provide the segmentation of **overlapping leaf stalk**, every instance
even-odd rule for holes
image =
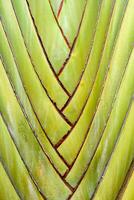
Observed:
[[[134,122],[134,17],[134,0],[81,0],[77,1],[67,0],[0,0],[0,200],[41,200],[45,199],[52,200],[87,200],[91,199],[98,200],[112,200],[116,199],[129,200],[134,200]]]

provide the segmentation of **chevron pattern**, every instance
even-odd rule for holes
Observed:
[[[134,150],[134,101],[133,97],[134,91],[134,0],[81,0],[77,1],[69,0],[0,0],[0,200],[18,199],[33,200],[70,200],[112,200],[116,199],[134,200],[134,174],[133,170]]]

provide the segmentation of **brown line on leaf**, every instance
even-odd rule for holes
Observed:
[[[22,156],[21,155],[21,154],[15,142],[13,137],[12,136],[10,129],[7,124],[5,119],[4,118],[3,114],[1,113],[0,113],[2,118],[5,125],[12,140],[14,144],[21,159],[25,167],[26,168],[29,175],[34,184],[38,191],[41,195],[44,200],[46,200],[46,198],[42,192],[41,192],[40,188],[39,188],[37,183],[36,182],[36,181],[33,177],[29,169]]]
[[[65,68],[71,57],[73,51],[76,44],[76,42],[78,38],[81,27],[83,20],[86,8],[87,4],[87,1],[89,0],[86,0],[86,1],[82,15],[81,20],[79,25],[78,30],[74,39],[72,46],[70,47],[70,51],[68,56],[62,66],[57,74],[57,76],[60,76],[63,71]]]
[[[64,0],[62,0],[59,7],[57,15],[57,18],[59,18],[62,8],[63,8]]]
[[[77,119],[77,120],[74,124],[74,126],[75,126],[78,121],[80,118],[83,112],[88,100],[89,99],[93,89],[93,85],[94,86],[98,71],[99,71],[99,68],[98,68],[94,81],[91,88],[92,88],[88,96],[82,109],[78,118]],[[118,32],[115,38],[115,41],[113,46],[112,51],[110,58],[110,62],[115,48],[117,37],[118,39],[119,32]],[[65,141],[61,139],[61,141],[59,141],[56,145],[57,148]],[[110,63],[109,61],[107,68],[108,68],[106,73],[105,76],[104,80],[106,80],[109,69],[109,63]],[[70,133],[71,131],[72,133],[73,126],[68,132],[66,136],[66,139]],[[121,26],[123,19],[124,15],[123,14],[120,25]],[[103,48],[102,54],[103,56],[105,46],[105,44]],[[103,91],[103,87],[100,89],[102,90],[100,95],[100,97]],[[99,100],[96,107],[96,111],[99,103]],[[100,66],[101,60],[100,58],[99,64]],[[126,5],[124,10],[126,9],[127,3]],[[106,82],[104,81],[103,81],[104,83]],[[102,56],[101,57],[102,59]],[[62,112],[62,109],[61,110]]]
[[[114,43],[111,54],[109,63],[108,62],[108,67],[107,71],[105,75],[104,82],[103,80],[104,83],[102,88],[101,89],[100,97],[102,94],[105,83],[106,78],[107,80],[107,76],[109,69],[109,64],[111,62],[112,56],[114,52],[116,44],[120,31],[119,30],[115,38]],[[77,123],[84,109],[84,107],[85,107],[88,100],[89,99],[93,89],[93,85],[92,88],[85,103],[83,108],[79,116],[79,117],[75,123]],[[127,7],[127,2],[126,5],[124,8],[124,12],[122,16],[121,21],[119,26],[121,27],[125,13],[125,11]],[[64,141],[63,139],[63,142],[61,138],[61,142],[58,142],[56,146],[58,148]],[[96,110],[97,110],[99,103],[100,99],[98,99]],[[72,130],[72,127],[71,129],[68,133],[69,135]],[[104,51],[104,47],[102,53],[103,56]],[[94,86],[95,83],[95,79],[93,84]],[[100,65],[101,61],[100,59],[99,65]],[[68,137],[67,135],[66,138]],[[105,48],[105,45],[104,46]]]
[[[83,113],[89,98],[90,98],[90,96],[93,90],[93,86],[95,85],[96,78],[99,71],[99,68],[101,61],[102,56],[100,56],[100,58],[97,71],[96,72],[94,80],[91,87],[91,90],[88,95],[85,102],[79,115],[77,119],[71,128],[66,135],[66,137],[61,138],[61,140],[54,146],[57,148],[61,145],[70,134],[77,124],[82,114]],[[68,105],[72,98],[74,94],[72,94],[72,95],[68,100],[64,106],[61,110],[61,112],[63,112],[65,107]],[[103,46],[102,55],[103,55],[105,45],[107,37],[105,37],[105,41]],[[106,32],[107,35],[109,28],[109,27],[108,28]],[[77,89],[76,87],[74,93],[78,90]],[[111,16],[113,12],[113,8],[111,14]],[[107,77],[107,73],[106,75],[105,79]],[[96,103],[99,104],[99,103],[100,102]],[[88,64],[88,59],[87,62]],[[79,86],[78,84],[77,87]],[[90,123],[89,126],[90,128]],[[114,9],[114,6],[113,7]],[[80,82],[79,83],[80,85]],[[102,92],[101,93],[102,95]]]
[[[88,169],[95,155],[97,149],[100,143],[103,136],[105,130],[107,126],[108,120],[109,122],[110,115],[112,111],[114,104],[115,101],[119,90],[121,86],[121,83],[126,71],[127,65],[129,61],[129,59],[131,55],[132,51],[131,52],[129,56],[128,61],[124,70],[121,81],[120,82],[119,87],[116,92],[115,96],[112,103],[111,109],[108,114],[107,121],[106,119],[106,124],[103,130],[98,142],[91,158],[87,164],[87,166],[84,172],[83,173],[83,174],[78,182],[77,186],[75,187],[75,191],[76,191],[84,177],[85,176]],[[132,98],[130,103],[129,108],[127,112],[124,120],[125,121],[127,116],[129,112],[129,110],[131,106],[132,102],[134,98]],[[124,125],[124,121],[123,123],[122,126]],[[121,128],[122,130],[122,127]]]
[[[28,1],[26,0],[27,5],[31,19],[36,33],[40,44],[42,48],[44,54],[46,58],[50,68],[53,73],[54,76],[59,84],[63,90],[68,96],[69,98],[70,95],[62,83],[58,78],[56,73],[49,59],[44,46],[42,42],[42,40],[38,31],[38,29],[36,25],[35,21],[32,15],[30,7]]]
[[[20,105],[21,110],[23,114],[26,119],[26,121],[27,121],[30,128],[35,138],[39,145],[42,150],[42,151],[47,158],[49,162],[54,169],[65,184],[72,192],[74,190],[72,186],[68,183],[67,182],[59,172],[52,162],[51,160],[44,150],[44,149],[41,144],[39,140],[35,130],[33,130],[33,128],[26,113],[25,114],[25,110],[23,106],[20,101],[19,97],[16,95],[15,90],[12,83],[9,81],[10,84],[13,90],[13,92],[19,105]],[[53,146],[53,145],[48,137],[45,132],[40,123],[39,121],[39,123],[45,134],[51,145]],[[66,162],[58,152],[56,151],[63,162],[66,164]],[[37,119],[38,119],[37,115],[35,114]],[[28,171],[30,170],[27,167]],[[14,143],[16,146],[15,142]],[[18,149],[17,146],[16,148]],[[34,180],[33,178],[32,180]],[[2,116],[2,113],[1,114]],[[3,119],[3,116],[2,117]],[[5,120],[4,121],[5,123]]]
[[[69,42],[62,29],[60,25],[54,12],[51,4],[50,0],[48,0],[50,7],[52,12],[57,25],[61,33],[63,38],[64,38],[64,40],[66,43],[69,49],[71,49],[70,43]]]
[[[78,83],[73,92],[70,96],[68,100],[66,102],[61,109],[61,112],[63,112],[67,106],[68,106],[76,92],[79,86],[82,79],[84,73],[87,67],[90,56],[92,50],[93,44],[95,37],[96,30],[99,18],[99,14],[98,17],[98,18],[96,22],[96,27],[94,31],[93,36],[94,37],[92,43],[91,48],[89,50],[89,54],[88,52],[87,58],[85,63],[84,68],[82,72],[79,80]],[[71,56],[72,51],[71,53],[70,51],[70,54],[66,61],[65,60],[65,65],[66,65],[69,60]],[[100,8],[99,11],[100,13],[101,6],[100,4]],[[76,42],[75,40],[74,44],[75,46],[75,42]],[[63,67],[65,68],[65,66]],[[72,50],[73,52],[73,49]]]
[[[90,59],[90,55],[92,51],[93,43],[92,46],[87,58],[87,60],[85,64],[84,70],[83,70],[78,83],[73,92],[72,95],[71,94],[69,98],[61,109],[61,112],[65,112],[64,111],[71,101],[77,90],[79,86],[83,76],[87,67],[89,59]],[[94,44],[95,34],[97,30],[96,28],[94,32],[94,37],[93,42]],[[96,26],[98,24],[99,18],[99,14],[98,16],[97,22]],[[106,40],[105,40],[103,48],[103,49],[102,53],[104,50],[105,44]],[[101,61],[100,59],[99,66]],[[87,98],[88,100],[89,95]],[[86,104],[86,103],[85,103],[84,108]],[[87,100],[85,101],[87,102]],[[101,7],[100,8],[101,10]],[[97,29],[97,26],[96,27]],[[81,116],[81,113],[80,114]]]
[[[48,93],[47,90],[40,79],[39,75],[38,74],[35,69],[35,67],[33,63],[32,59],[27,48],[24,38],[21,28],[19,24],[17,16],[13,6],[12,6],[14,11],[14,15],[15,14],[18,25],[19,28],[23,39],[23,41],[25,45],[27,52],[29,56],[30,61],[33,67],[34,71],[37,76],[39,81],[45,92],[47,96],[53,105],[56,110],[59,114],[69,126],[72,126],[72,124],[66,117],[59,109],[56,104],[51,98]],[[12,3],[12,0],[11,1]]]
[[[82,113],[84,112],[84,108],[85,108],[89,98],[92,91],[93,90],[91,90],[88,96],[82,109],[77,119],[74,124],[72,124],[71,128],[67,133],[67,134],[62,137],[61,140],[59,140],[57,144],[56,143],[55,148],[59,148],[60,144],[61,146],[67,138],[72,132],[73,130],[76,126],[78,122],[81,117]],[[92,85],[93,87],[94,83],[94,81]],[[95,82],[95,79],[94,80]],[[90,127],[90,124],[89,125]]]
[[[66,162],[59,153],[54,147],[54,146],[50,139],[46,133],[46,132],[43,127],[38,117],[38,116],[35,111],[29,97],[23,84],[22,85],[24,90],[29,102],[33,112],[34,113],[37,120],[41,128],[50,144],[51,144],[52,148],[54,148],[58,155],[67,167],[68,167]],[[20,100],[18,96],[17,96],[13,85],[12,82],[10,82],[10,79],[9,81],[10,83],[11,85],[17,100],[19,104],[24,115],[27,120],[28,123],[32,130],[32,126],[26,113],[25,114],[25,109],[23,107],[23,105],[22,105]],[[9,46],[10,46],[10,50],[11,50],[14,61],[16,66],[17,66],[16,60],[12,51],[12,48],[10,43],[8,39],[5,31],[3,27],[3,29],[4,30]],[[21,74],[20,76],[20,74],[17,67],[16,68],[20,78],[22,84]],[[8,74],[6,71],[6,70],[4,71]],[[4,67],[4,62],[3,65]],[[34,129],[33,131],[35,132]]]

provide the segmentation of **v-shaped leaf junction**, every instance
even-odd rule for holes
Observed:
[[[81,0],[77,1],[67,0],[0,0],[0,122],[0,200],[18,199],[35,200],[70,200],[112,200],[117,199],[134,200],[134,174],[133,170],[134,164],[134,125],[133,121],[134,117],[134,45],[134,0]]]

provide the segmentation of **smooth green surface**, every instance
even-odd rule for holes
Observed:
[[[101,96],[100,102],[94,117],[93,121],[92,121],[92,117],[94,113],[95,112],[91,113],[91,111],[85,109],[85,113],[87,111],[86,115],[83,111],[83,115],[85,114],[85,118],[81,116],[80,120],[82,120],[82,122],[77,123],[75,128],[72,130],[75,130],[68,137],[61,145],[58,149],[58,150],[62,156],[66,159],[69,164],[71,164],[75,158],[84,140],[87,133],[86,132],[90,124],[91,120],[92,122],[90,129],[88,132],[88,138],[93,135],[96,134],[100,134],[103,130],[107,121],[108,116],[111,111],[112,104],[114,101],[115,96],[119,88],[122,78],[124,72],[126,67],[133,47],[132,45],[134,41],[134,33],[133,35],[134,30],[133,21],[134,17],[134,13],[132,10],[131,2],[130,2],[126,12],[125,15],[121,28],[118,40],[116,44],[116,46],[112,59],[110,63],[110,67],[103,91],[102,95]],[[88,145],[86,145],[86,140],[85,143],[79,155],[80,156],[83,151],[84,147],[88,148],[88,152],[90,151],[89,148],[90,149]],[[76,163],[78,159],[78,164],[79,162],[79,157],[78,157],[76,161]],[[85,163],[83,160],[80,163]],[[77,138],[77,140],[74,139]]]
[[[61,28],[71,47],[73,43],[75,38],[76,38],[79,31],[84,13],[87,0],[71,1],[73,0],[50,0],[51,5],[53,9],[54,13]]]
[[[63,175],[67,169],[66,165],[63,162],[59,157],[55,150],[50,143],[45,132],[42,129],[37,117],[33,111],[32,107],[23,87],[18,71],[11,52],[10,47],[9,45],[5,34],[1,22],[0,24],[0,54],[1,54],[4,65],[4,67],[8,75],[8,77],[13,86],[14,89],[19,102],[22,109],[25,114],[28,118],[28,120],[32,128],[35,132],[38,139],[43,149],[47,154],[51,160],[58,171]]]
[[[16,200],[20,200],[20,199],[15,190],[6,173],[3,167],[1,161],[0,163],[0,199],[3,200],[7,200],[11,199]]]
[[[28,199],[35,200],[43,200],[43,199],[40,194],[32,180],[19,154],[7,129],[1,116],[0,117],[0,158],[1,158],[4,165],[12,182],[13,186],[12,187],[16,188],[16,191],[19,195],[21,199],[30,200]],[[6,191],[7,195],[11,196],[8,186],[5,186]],[[10,197],[10,198],[6,200],[13,200],[15,199]],[[0,190],[2,189],[0,184]],[[5,200],[7,199],[2,199]]]
[[[24,86],[25,90],[38,117],[42,126],[45,130],[48,136],[54,144],[60,140],[66,133],[70,128],[70,127],[56,109],[52,102],[50,100],[42,86],[34,70],[30,59],[27,52],[16,20],[14,14],[10,8],[9,6],[5,7],[5,1],[9,2],[9,0],[7,0],[0,2],[0,11],[2,14],[2,22],[7,35],[7,37],[10,43],[13,54],[14,57],[17,65],[18,70]],[[8,19],[5,14],[7,11],[9,14]],[[8,23],[5,22],[9,19]]]
[[[76,1],[68,0],[64,0],[63,6],[59,17],[58,20],[61,27],[64,33],[68,39],[70,44],[72,45],[76,36],[77,36],[78,31],[85,9],[85,5],[88,0],[80,0]]]
[[[133,200],[133,181],[127,179],[134,159],[134,122],[134,45],[134,0],[81,0],[77,1],[69,0],[0,0],[0,200],[13,200],[17,197],[23,200],[88,200],[92,199],[103,200],[114,200],[125,196],[126,200]],[[9,194],[5,193],[7,187]],[[70,47],[74,41],[74,46]]]
[[[81,81],[78,88],[77,89],[71,100],[64,110],[64,113],[67,118],[69,118],[70,121],[74,123],[78,118],[84,108],[85,105],[89,108],[90,112],[94,112],[98,102],[98,98],[100,97],[106,77],[110,62],[120,30],[122,19],[123,18],[127,2],[127,1],[118,0],[115,4],[110,21],[109,28],[108,26],[108,31],[105,43],[103,50],[100,55],[101,59],[99,58],[97,63],[96,57],[98,53],[99,52],[95,52],[95,47],[97,44],[97,39],[94,40],[95,43],[93,47],[92,52],[90,56],[89,61],[87,65],[87,68],[84,73]],[[91,102],[93,102],[89,104],[92,106],[88,106],[88,103],[86,103],[87,100]],[[91,71],[92,72],[94,78],[91,78]],[[95,65],[92,63],[96,61]],[[96,36],[97,38],[97,33]],[[95,68],[96,65],[96,70]]]
[[[45,197],[51,200],[59,200],[59,196],[61,200],[67,198],[70,193],[70,192],[69,188],[64,184],[60,177],[51,164],[47,157],[42,150],[34,135],[34,134],[28,124],[26,119],[23,114],[18,104],[5,72],[1,62],[0,65],[0,92],[1,90],[0,97],[0,111],[2,114],[6,122],[8,127],[10,127],[10,131],[13,138],[19,151],[21,156],[25,162],[25,164],[28,168],[31,174],[38,185],[38,186]]]
[[[124,193],[121,199],[124,200],[133,200],[134,196],[134,170],[133,168],[133,172],[130,178]]]
[[[130,61],[119,92],[117,96],[117,98],[114,104],[111,114],[107,123],[103,131],[102,135],[98,136],[99,135],[95,134],[89,137],[86,142],[84,149],[79,158],[79,162],[75,163],[74,167],[71,172],[68,176],[67,179],[72,185],[76,186],[76,184],[80,179],[80,178],[83,174],[83,172],[86,172],[76,192],[77,196],[82,193],[83,189],[85,189],[86,190],[85,195],[87,195],[91,197],[95,189],[104,169],[112,152],[117,139],[120,133],[120,130],[124,121],[127,112],[128,112],[134,91],[134,83],[133,79],[134,69],[133,71],[134,64],[133,66],[134,58],[134,51]],[[97,145],[96,145],[92,142],[95,142],[97,137],[99,137],[99,140]],[[129,84],[126,84],[128,81],[129,80]],[[90,147],[89,149],[87,148]]]
[[[69,92],[70,93],[72,94],[76,86],[77,85],[83,70],[84,70],[88,55],[91,49],[93,41],[93,39],[95,31],[101,3],[102,0],[98,0],[94,1],[95,0],[90,0],[87,2],[87,6],[85,12],[85,13],[79,34],[74,48],[67,64],[62,72],[59,77],[61,81]]]
[[[110,160],[110,165],[108,162],[108,165],[106,169],[106,174],[107,172],[108,176],[102,174],[105,172],[105,164],[102,170],[101,175],[100,173],[102,165],[101,162],[103,163],[105,159],[105,153],[107,154],[109,150],[108,151],[108,146],[109,144],[111,148],[110,139],[110,134],[108,139],[107,137],[104,143],[103,154],[99,153],[99,149],[98,152],[98,156],[96,153],[96,159],[97,159],[101,160],[98,162],[94,160],[94,165],[91,164],[90,170],[88,170],[88,177],[87,174],[86,174],[80,185],[77,189],[73,196],[73,200],[78,199],[76,200],[82,199],[89,200],[94,192],[94,191],[97,186],[97,184],[100,184],[97,194],[93,199],[102,200],[107,200],[107,199],[111,200],[115,199],[115,198],[119,191],[126,174],[132,161],[134,157],[134,150],[133,146],[134,144],[134,140],[133,136],[134,126],[132,122],[134,115],[134,102],[132,107],[130,111],[128,111],[129,115],[128,119],[124,123],[121,133],[120,132],[119,143],[117,140],[117,144],[114,151],[114,148],[112,151],[112,156]],[[97,181],[97,177],[98,175],[98,179]]]
[[[107,167],[104,175],[101,182],[96,194],[94,198],[94,200],[98,200],[102,199],[103,200],[107,200],[107,199],[111,200],[115,199],[122,184],[131,163],[134,158],[134,139],[133,135],[134,131],[134,125],[133,121],[134,117],[134,103],[133,103],[127,118],[126,123],[123,128],[121,135],[118,141],[115,149],[113,153],[109,163]]]
[[[28,9],[26,2],[23,0],[11,0],[13,7],[12,9],[10,2],[11,1],[7,1],[6,0],[7,4],[5,8],[5,14],[6,22],[4,23],[9,23],[9,19],[8,18],[9,12],[12,12],[12,10],[14,8],[16,14],[16,18],[17,18],[19,23],[20,29],[22,33],[27,50],[29,52],[30,56],[33,66],[37,72],[41,80],[43,85],[46,89],[48,93],[48,94],[55,103],[56,101],[57,106],[60,108],[62,107],[68,98],[68,96],[64,91],[60,85],[52,71],[48,62],[47,61],[45,53],[44,53],[41,45],[39,40],[30,15]],[[7,6],[8,6],[11,11],[7,10]]]
[[[37,5],[37,1],[35,0],[27,0],[36,25],[40,36],[42,40],[44,47],[45,48],[51,63],[52,63],[53,67],[54,68],[56,72],[58,72],[68,55],[69,53],[69,49],[61,32],[57,24],[53,14],[48,0],[38,0],[38,7]]]

